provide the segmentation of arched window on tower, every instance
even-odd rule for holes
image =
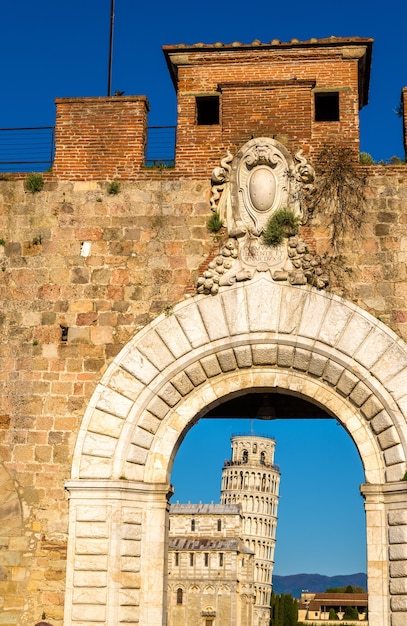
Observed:
[[[265,451],[261,452],[260,457],[260,464],[263,465],[265,464],[265,452],[263,452]]]
[[[221,531],[222,527],[222,523],[221,519],[218,519],[217,522],[217,530],[220,531]]]
[[[191,522],[191,531],[195,531],[195,519],[192,519]]]
[[[177,591],[177,605],[179,605],[183,604],[183,592],[182,588],[178,588]]]
[[[245,448],[245,450],[243,450],[242,458],[242,462],[245,463],[249,462],[248,461],[248,452]]]

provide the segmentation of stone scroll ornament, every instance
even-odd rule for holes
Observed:
[[[295,223],[301,224],[304,220],[300,199],[312,190],[314,179],[314,170],[300,151],[293,158],[286,148],[274,139],[261,137],[251,140],[242,147],[234,158],[229,151],[212,173],[212,194],[210,202],[212,211],[217,212],[227,234],[226,238],[220,246],[219,254],[210,262],[197,283],[197,293],[216,294],[220,288],[239,282],[252,279],[257,272],[270,272],[274,281],[285,281],[293,285],[310,284],[322,290],[328,283],[328,277],[321,268],[321,257],[309,253],[305,244],[297,235],[296,230],[287,224],[283,241],[277,245],[268,245],[264,235],[270,220],[282,210],[293,215]]]

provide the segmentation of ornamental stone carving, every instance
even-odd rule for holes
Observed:
[[[220,246],[219,254],[213,259],[198,280],[197,293],[216,294],[219,289],[240,281],[250,280],[258,272],[270,272],[273,280],[289,282],[294,285],[311,284],[321,289],[329,282],[321,266],[320,256],[310,254],[305,244],[296,234],[296,229],[285,226],[285,236],[282,242],[276,245],[268,245],[263,236],[271,218],[282,209],[290,213],[297,224],[303,221],[301,198],[313,188],[314,170],[300,151],[293,157],[282,144],[271,138],[260,137],[247,142],[234,156],[229,151],[212,173],[212,194],[210,202],[212,211],[217,212],[226,232],[226,237]]]

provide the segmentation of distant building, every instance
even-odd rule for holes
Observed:
[[[331,619],[332,623],[338,623],[338,619],[332,620],[333,611],[339,620],[344,621],[348,624],[352,623],[361,622],[367,623],[368,593],[316,593],[302,592],[298,608],[298,621],[311,624],[321,621],[325,623]],[[358,615],[358,619],[347,619],[345,611],[350,608],[357,609]]]
[[[274,463],[275,441],[270,437],[251,435],[232,436],[232,459],[225,462],[222,473],[221,504],[173,504],[170,509],[169,549],[168,626],[268,626],[270,617],[270,606],[280,474]]]

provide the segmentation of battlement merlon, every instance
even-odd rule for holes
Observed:
[[[55,153],[53,174],[60,179],[128,179],[136,176],[144,164],[147,136],[148,114],[150,107],[147,97],[143,95],[130,96],[56,98]]]

